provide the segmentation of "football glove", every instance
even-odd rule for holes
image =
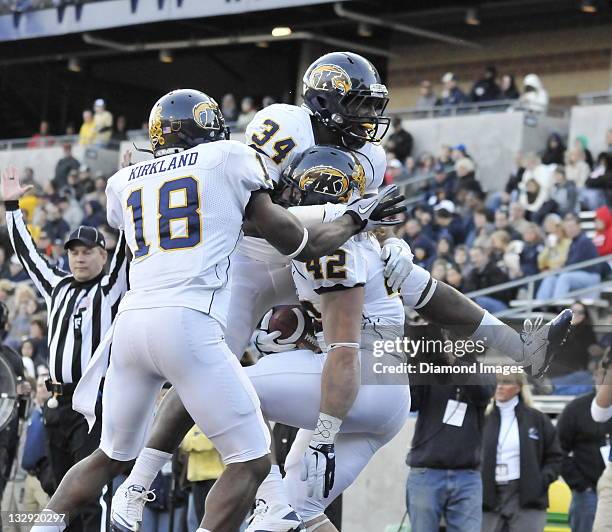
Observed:
[[[333,443],[319,443],[311,441],[308,448],[305,452],[302,462],[301,480],[307,482],[307,492],[309,497],[323,498],[327,498],[334,484],[335,470],[335,449]]]
[[[385,263],[384,275],[386,279],[388,287],[394,292],[398,292],[413,268],[413,260],[414,256],[409,246],[403,239],[395,238],[390,238],[385,241],[381,254],[381,258]]]
[[[389,185],[380,190],[378,194],[367,194],[363,197],[359,197],[348,203],[346,212],[352,216],[361,227],[361,231],[369,231],[381,227],[400,224],[404,221],[400,219],[387,219],[400,213],[406,212],[407,209],[405,205],[397,205],[404,201],[405,197],[399,193],[399,189],[394,185]]]

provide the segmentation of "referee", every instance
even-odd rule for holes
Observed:
[[[96,424],[89,434],[86,418],[72,409],[72,395],[93,353],[113,321],[121,299],[127,289],[127,263],[124,234],[120,237],[107,275],[104,270],[107,254],[104,236],[94,227],[82,226],[73,232],[65,243],[72,275],[49,265],[37,249],[28,231],[17,201],[30,187],[22,187],[13,167],[2,175],[1,190],[6,209],[6,220],[10,239],[16,254],[47,306],[50,378],[46,386],[53,394],[45,407],[44,416],[50,447],[50,460],[58,485],[70,467],[93,452],[99,445],[101,430],[101,417],[99,410]],[[72,520],[68,530],[90,532],[101,530],[102,507],[93,503]],[[96,409],[102,408],[99,400]]]

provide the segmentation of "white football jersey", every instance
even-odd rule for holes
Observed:
[[[257,151],[267,156],[263,158],[266,163],[270,178],[276,183],[280,180],[281,174],[297,156],[316,144],[311,121],[311,113],[306,107],[284,104],[273,104],[259,111],[247,127],[245,134],[245,142]],[[382,183],[386,167],[386,156],[383,147],[366,142],[359,150],[353,152],[360,161],[365,171],[367,192],[376,192]],[[287,263],[288,259],[279,253],[262,238],[245,237],[239,246],[241,253],[254,259],[271,263]]]
[[[204,144],[182,152],[139,163],[120,170],[109,179],[106,191],[108,219],[110,226],[124,230],[133,258],[130,267],[130,290],[120,304],[119,310],[172,306],[184,306],[209,314],[225,326],[229,300],[230,258],[242,235],[241,229],[246,206],[253,191],[274,186],[269,178],[261,155],[238,141],[219,141]]]
[[[386,326],[395,329],[404,325],[404,308],[399,293],[391,291],[387,286],[384,274],[384,264],[380,256],[381,250],[379,243],[371,234],[363,233],[353,237],[340,247],[334,254],[305,262],[292,261],[292,273],[300,301],[314,320],[317,331],[321,331],[320,323],[321,315],[320,295],[326,291],[331,291],[358,286],[364,286],[364,303],[362,312],[363,328],[379,328],[382,332]],[[337,209],[328,209],[326,217],[334,218],[344,213],[344,206],[336,205]],[[322,341],[322,334],[318,334],[319,340]]]

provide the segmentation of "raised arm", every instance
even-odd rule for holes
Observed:
[[[300,261],[304,261],[330,254],[352,236],[362,231],[388,225],[394,225],[401,222],[387,219],[406,210],[405,206],[398,206],[405,197],[395,194],[396,188],[390,188],[383,193],[358,199],[350,203],[345,214],[332,222],[312,225],[306,230],[296,217],[283,208],[273,203],[268,193],[264,191],[253,192],[246,209],[246,220],[250,234],[255,234],[252,228],[283,254]]]
[[[3,172],[1,182],[1,191],[6,210],[6,220],[9,236],[14,250],[26,271],[39,292],[47,302],[51,297],[53,288],[68,274],[57,268],[50,266],[47,261],[39,252],[28,230],[18,203],[19,198],[32,187],[30,186],[24,187],[20,184],[15,167],[11,167]]]

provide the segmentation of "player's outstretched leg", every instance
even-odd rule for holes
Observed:
[[[540,319],[533,323],[528,320],[525,321],[523,333],[519,333],[480,307],[464,295],[442,282],[438,282],[435,290],[426,304],[421,307],[416,307],[418,312],[432,322],[450,330],[458,336],[482,341],[486,346],[494,349],[514,360],[518,366],[531,367],[530,374],[540,378],[550,365],[569,332],[572,314],[568,308],[563,311],[547,324],[542,324]]]

